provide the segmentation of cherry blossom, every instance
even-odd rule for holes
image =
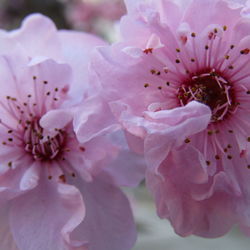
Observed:
[[[205,237],[217,237],[229,231],[235,223],[248,233],[250,224],[249,207],[249,191],[250,165],[249,152],[250,132],[249,128],[250,92],[249,80],[250,50],[250,21],[242,11],[243,4],[233,5],[223,0],[187,1],[185,5],[178,1],[165,0],[147,1],[138,1],[126,0],[128,15],[122,18],[120,27],[123,40],[109,47],[99,48],[92,63],[92,68],[99,77],[103,87],[103,93],[114,114],[126,132],[127,140],[130,146],[135,152],[143,154],[147,163],[147,185],[153,194],[159,217],[169,219],[176,232],[183,236],[194,234]]]
[[[125,178],[121,179],[119,172],[122,166],[108,170],[108,166],[113,164],[114,160],[121,164],[119,160],[127,152],[126,145],[113,143],[107,134],[113,131],[117,133],[119,127],[108,120],[113,118],[108,106],[90,90],[87,74],[88,62],[91,52],[95,46],[105,44],[102,40],[90,35],[76,32],[57,31],[53,23],[47,18],[41,15],[31,15],[25,19],[21,28],[11,32],[2,31],[0,35],[0,69],[1,75],[0,86],[0,156],[1,166],[0,177],[1,207],[0,248],[12,250],[32,250],[36,249],[51,250],[73,249],[78,250],[101,250],[131,249],[136,239],[135,227],[129,203],[126,197],[116,184],[130,185],[131,180]],[[138,174],[138,179],[132,178],[132,186],[141,179],[141,174]],[[120,154],[122,147],[126,151]]]

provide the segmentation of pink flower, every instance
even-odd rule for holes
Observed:
[[[123,41],[112,46],[100,49],[92,63],[102,83],[104,93],[115,115],[126,131],[128,142],[135,152],[144,153],[148,167],[147,174],[147,184],[155,199],[159,216],[170,220],[176,232],[183,236],[194,234],[206,237],[215,237],[225,234],[235,224],[239,224],[243,230],[249,231],[250,216],[250,170],[249,148],[250,136],[249,121],[250,99],[249,71],[250,61],[250,20],[242,16],[239,6],[230,7],[224,0],[194,0],[178,6],[179,1],[139,1],[127,0],[128,15],[121,19],[121,30]]]
[[[1,207],[0,212],[1,228],[0,232],[1,238],[0,248],[12,250],[32,250],[36,249],[51,250],[73,249],[78,250],[101,250],[131,249],[136,237],[135,228],[128,200],[116,185],[120,181],[115,179],[119,175],[118,170],[111,171],[106,169],[111,160],[118,161],[120,156],[119,151],[124,145],[117,146],[104,134],[108,131],[115,131],[118,127],[109,121],[110,112],[100,99],[88,93],[87,97],[83,94],[84,86],[80,89],[81,84],[88,84],[86,76],[87,72],[87,61],[94,46],[104,44],[100,40],[89,35],[73,32],[57,31],[50,20],[40,15],[32,15],[25,20],[21,29],[10,33],[2,32],[0,36],[0,69],[1,73],[0,88],[0,112],[1,116],[0,129],[0,158],[1,164],[0,177]],[[76,107],[75,103],[78,99],[77,91],[85,97]],[[123,180],[123,185],[130,181]],[[103,111],[106,116],[101,117]]]

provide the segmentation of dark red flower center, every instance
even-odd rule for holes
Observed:
[[[221,121],[228,117],[234,110],[237,104],[236,103],[232,84],[225,78],[215,71],[210,71],[209,73],[205,73],[197,74],[193,75],[190,79],[186,80],[178,89],[178,97],[182,106],[194,100],[200,102],[209,106],[212,112],[211,122],[216,122]]]
[[[66,132],[62,130],[59,129],[55,131],[57,133],[52,137],[48,136],[44,136],[43,132],[44,132],[43,128],[39,125],[39,120],[35,119],[32,122],[28,123],[26,127],[25,126],[24,138],[25,150],[32,155],[35,160],[44,161],[49,161],[56,160],[62,157],[62,155],[65,149],[66,141]]]

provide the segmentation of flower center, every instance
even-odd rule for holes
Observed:
[[[44,136],[43,132],[44,132],[43,128],[39,125],[39,120],[35,119],[31,122],[26,125],[24,135],[24,140],[25,151],[32,155],[35,160],[42,161],[48,161],[57,160],[62,154],[64,150],[66,142],[66,135],[65,131],[58,129],[57,128],[56,133],[57,134],[52,137],[48,136]]]
[[[194,100],[200,102],[209,106],[212,112],[211,122],[216,122],[221,121],[228,117],[234,110],[236,106],[235,98],[232,87],[231,83],[226,79],[218,73],[213,70],[208,73],[196,74],[186,81],[179,87],[178,92],[178,99],[180,100],[180,104],[183,106],[190,102]]]

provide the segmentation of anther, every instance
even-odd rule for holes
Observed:
[[[63,183],[66,183],[66,179],[65,175],[60,175],[59,178]]]
[[[153,48],[148,48],[142,51],[146,54],[152,53],[150,54],[152,54],[153,52]]]
[[[249,48],[246,48],[242,50],[241,49],[240,54],[245,55],[249,54],[250,50]]]
[[[218,160],[220,160],[220,156],[219,155],[215,155],[215,159]]]
[[[208,130],[207,134],[210,136],[214,133],[213,132],[212,130]]]

